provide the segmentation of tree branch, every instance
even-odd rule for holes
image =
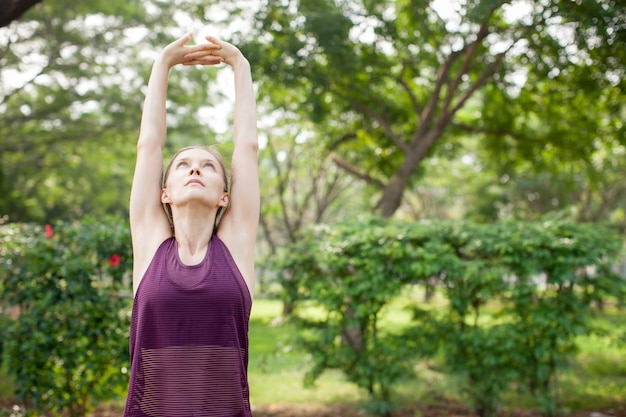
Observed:
[[[494,74],[496,70],[510,50],[516,45],[519,40],[525,36],[521,35],[515,40],[511,44],[507,49],[495,56],[495,60],[489,64],[473,85],[468,88],[460,97],[455,106],[447,112],[442,112],[439,122],[444,123],[452,118],[454,115],[477,90],[485,84],[490,77]],[[534,24],[526,27],[521,33],[525,34],[529,33],[534,28]]]
[[[375,110],[361,102],[350,100],[355,108],[376,121],[377,121],[394,144],[405,152],[409,152],[409,146],[404,142],[401,139],[393,130],[390,122],[375,111]]]
[[[408,84],[404,79],[404,74],[406,70],[406,65],[404,62],[402,68],[400,75],[395,79],[398,83],[407,94],[411,102],[414,113],[419,115],[422,110],[416,98]]]
[[[18,18],[29,9],[42,0],[2,0],[2,8],[0,11],[0,27],[6,26]]]
[[[341,158],[337,155],[333,153],[330,154],[331,159],[336,165],[345,170],[345,171],[369,184],[373,185],[383,190],[385,186],[380,180],[376,179],[361,171],[357,168]]]
[[[326,185],[324,193],[320,195],[316,195],[316,212],[314,220],[316,223],[320,222],[324,214],[329,207],[331,203],[337,199],[339,191],[335,192],[339,184],[339,178],[340,180],[339,172],[335,171],[332,176],[330,180],[325,181]],[[328,178],[329,175],[325,168],[323,171],[324,178]]]
[[[266,219],[266,215],[265,217],[262,212],[259,218],[259,222],[264,236],[270,248],[270,253],[275,255],[277,246],[273,239],[272,235],[271,235],[269,226]]]
[[[304,221],[305,212],[309,206],[310,201],[314,199],[318,189],[318,183],[320,180],[320,173],[318,168],[316,172],[310,172],[310,177],[311,181],[308,187],[301,202],[298,207],[293,207],[297,214],[296,219],[296,223],[294,229],[298,231],[301,227]],[[301,188],[294,183],[296,189]],[[294,191],[294,196],[298,195],[295,189]],[[295,240],[295,235],[292,241],[293,243]]]
[[[479,77],[477,81],[461,95],[457,103],[451,110],[442,112],[440,119],[441,122],[445,122],[445,120],[450,120],[454,115],[477,90],[484,85],[493,74],[504,58],[506,54],[515,43],[514,43],[507,50],[497,55],[495,59]]]
[[[276,169],[278,182],[277,188],[278,198],[284,225],[291,242],[294,238],[294,234],[289,216],[284,194],[285,194],[286,185],[288,182],[288,177],[289,169],[287,170],[287,174],[283,175],[277,155],[271,140],[267,140],[267,146],[273,166]],[[288,158],[289,161],[292,158]]]
[[[472,59],[473,59],[479,45],[487,36],[489,32],[487,23],[483,23],[480,28],[476,36],[476,39],[469,44],[465,51],[465,58],[461,67],[451,85],[447,89],[445,101],[442,110],[446,112],[461,82],[464,75],[468,73]]]
[[[431,122],[434,115],[441,90],[448,80],[451,66],[460,55],[467,54],[461,69],[452,85],[448,88],[446,100],[441,113],[438,123],[446,119],[446,110],[454,97],[454,93],[460,84],[463,75],[469,71],[469,66],[478,46],[486,37],[489,33],[488,26],[488,22],[491,16],[499,6],[493,8],[481,26],[474,41],[469,44],[465,44],[461,50],[451,53],[439,70],[437,74],[435,90],[431,96],[427,109],[420,118],[420,125],[416,130],[414,134],[414,140],[420,138],[428,128],[428,124]],[[453,115],[459,107],[449,115]]]
[[[337,149],[342,143],[347,142],[356,138],[356,134],[353,132],[352,132],[344,134],[335,141],[331,143],[329,147],[329,151],[331,152]]]
[[[491,129],[472,126],[466,124],[460,123],[451,123],[451,127],[457,128],[466,132],[473,133],[477,133],[498,136],[509,136],[515,139],[522,141],[535,141],[542,144],[542,141],[538,139],[529,138],[521,135],[521,134],[506,130],[500,129]]]
[[[462,54],[465,48],[451,53],[437,72],[436,77],[435,88],[431,94],[429,102],[421,114],[419,123],[414,133],[414,139],[417,138],[422,137],[424,132],[427,130],[435,112],[441,91],[443,87],[448,81],[451,68],[456,59]]]

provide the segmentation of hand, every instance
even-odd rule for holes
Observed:
[[[224,61],[224,58],[215,53],[221,47],[214,43],[205,43],[197,45],[186,45],[192,38],[192,34],[189,33],[171,43],[164,48],[161,53],[161,58],[170,68],[178,64],[189,65],[217,65]]]
[[[215,58],[220,58],[219,62],[223,62],[231,66],[234,66],[245,59],[245,58],[239,49],[233,45],[227,42],[212,36],[206,36],[205,38],[208,42],[207,47],[196,51],[191,51],[184,56],[190,61],[185,61],[183,65],[194,65],[198,64],[209,65],[214,64]]]

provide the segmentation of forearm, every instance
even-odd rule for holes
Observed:
[[[159,145],[162,149],[165,145],[166,133],[166,101],[168,78],[170,67],[160,56],[154,62],[148,83],[145,100],[144,100],[139,139],[138,145]]]
[[[257,119],[255,94],[251,74],[250,65],[248,61],[245,57],[242,56],[233,64],[235,91],[234,124],[234,140],[236,145],[241,144],[250,144],[254,146],[258,146],[257,131]]]

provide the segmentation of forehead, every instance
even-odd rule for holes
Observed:
[[[182,151],[176,156],[175,160],[193,159],[194,160],[210,160],[218,162],[217,157],[207,150],[203,149],[197,149],[189,149]]]

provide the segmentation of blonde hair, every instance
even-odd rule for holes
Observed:
[[[207,151],[215,157],[221,168],[224,185],[223,191],[227,193],[229,192],[229,176],[221,154],[214,146],[196,145],[180,148],[172,157],[164,173],[162,181],[162,188],[165,188],[168,177],[172,166],[177,157],[184,151],[197,149]],[[229,206],[222,206],[217,211],[214,227],[214,232],[217,231],[220,222],[228,207]],[[173,234],[174,232],[174,226],[171,208],[170,204],[164,203],[164,207]]]

